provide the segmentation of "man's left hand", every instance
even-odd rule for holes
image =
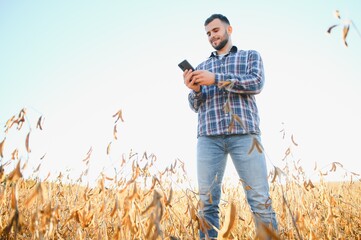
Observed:
[[[215,84],[215,74],[206,70],[197,70],[193,72],[193,78],[194,82],[201,85],[208,86]]]

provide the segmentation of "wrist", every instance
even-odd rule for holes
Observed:
[[[193,90],[195,94],[199,94],[201,91],[201,87],[198,88],[200,89],[194,90]]]

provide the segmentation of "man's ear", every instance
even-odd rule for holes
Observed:
[[[229,25],[227,28],[227,32],[228,34],[232,34],[233,29],[232,26]]]

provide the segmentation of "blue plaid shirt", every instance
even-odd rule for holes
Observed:
[[[264,76],[263,63],[260,55],[257,51],[251,50],[246,51],[242,50],[238,51],[237,47],[233,46],[228,54],[221,58],[219,58],[214,51],[208,59],[197,66],[196,70],[206,70],[215,73],[215,84],[210,86],[201,86],[201,92],[197,93],[193,91],[190,92],[188,97],[191,109],[198,113],[198,136],[224,135],[241,134],[260,134],[259,123],[259,117],[255,99],[255,94],[261,93],[264,83]],[[224,81],[228,81],[229,85],[222,87],[218,85]]]

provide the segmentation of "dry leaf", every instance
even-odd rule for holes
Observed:
[[[26,169],[28,162],[28,158],[25,163],[23,165],[21,169],[22,170]]]
[[[38,129],[43,130],[42,127],[42,119],[43,121],[42,117],[44,116],[40,116],[37,122],[36,128],[40,128]]]
[[[294,137],[294,135],[292,133],[291,139],[292,143],[296,146],[297,146],[299,145],[295,142]]]
[[[341,163],[337,162],[333,162],[332,165],[332,167],[330,171],[333,172],[335,172],[337,167],[335,166],[338,165],[342,168],[343,168],[343,165]]]
[[[231,232],[237,224],[237,208],[235,203],[233,202],[235,201],[230,201],[229,205],[228,205],[224,223],[220,231],[221,231],[223,239],[224,238],[229,238],[231,233]]]
[[[307,192],[308,190],[309,192],[309,186],[310,188],[311,189],[315,187],[311,181],[310,179],[308,182],[304,181],[304,186]]]
[[[4,145],[6,137],[5,137],[1,143],[0,144],[0,157],[3,158],[4,157],[3,154]]]
[[[112,181],[115,179],[111,177],[105,175],[105,180]]]
[[[7,130],[10,129],[12,127],[15,122],[14,119],[15,119],[15,115],[14,115],[6,122],[5,127],[5,132],[9,131]]]
[[[231,84],[233,82],[229,81],[219,81],[218,83],[218,87],[221,88],[223,88]]]
[[[38,182],[36,187],[32,193],[27,199],[25,202],[25,206],[28,207],[29,207],[30,204],[34,202],[35,198],[40,194],[41,197],[42,195],[42,187],[40,182]]]
[[[31,151],[29,147],[29,143],[30,133],[31,132],[30,130],[26,137],[26,141],[25,144],[27,152],[30,153]]]
[[[173,190],[171,186],[170,190],[168,198],[167,198],[165,194],[164,195],[163,199],[164,201],[165,206],[169,206],[172,207],[170,203],[172,199],[173,194]]]
[[[346,47],[349,45],[347,43],[346,40],[349,30],[350,26],[349,25],[345,25],[343,28],[343,41]]]
[[[253,140],[251,148],[248,153],[249,156],[254,150],[256,148],[259,153],[262,153],[263,151],[262,145],[260,143],[257,139],[257,138],[254,137]]]
[[[242,120],[237,114],[233,114],[232,116],[236,121],[237,122],[238,122],[243,129],[246,129],[244,124]]]
[[[22,174],[20,170],[20,161],[19,161],[16,167],[8,176],[8,180],[11,181],[16,181],[23,176],[22,175]]]
[[[17,201],[18,199],[17,194],[18,196],[17,191],[17,185],[15,184],[12,189],[11,196],[11,208],[13,209],[17,209]]]
[[[212,204],[213,204],[213,197],[210,191],[207,195],[209,196],[209,203]]]
[[[328,28],[327,33],[330,34],[333,28],[337,27],[339,24],[334,24],[336,25],[332,25],[332,26]]]
[[[269,196],[268,198],[264,204],[266,209],[268,209],[272,204],[272,200]]]
[[[111,146],[112,142],[109,142],[108,146],[107,147],[107,155],[111,154],[110,153]]]
[[[276,232],[268,226],[261,222],[259,228],[257,228],[257,235],[256,239],[268,239],[279,240],[280,238]]]
[[[232,117],[231,121],[228,127],[228,132],[231,132],[233,130],[234,126],[234,118]]]
[[[309,185],[311,189],[316,187],[314,185],[311,181],[310,179],[308,182],[308,187]]]
[[[12,152],[11,157],[12,160],[17,160],[18,158],[18,149],[16,149]]]
[[[315,162],[314,169],[312,170],[316,171],[317,169],[317,162]]]
[[[117,141],[117,125],[114,125],[113,133],[115,141],[116,139]]]
[[[212,228],[211,226],[203,216],[199,216],[198,214],[197,218],[198,224],[199,229],[203,232],[207,232],[209,229],[213,229]]]
[[[248,185],[246,187],[245,185],[245,190],[248,191],[248,190],[252,190],[252,187]]]
[[[230,113],[230,104],[228,100],[227,100],[223,107],[224,112],[226,113]]]
[[[110,217],[113,217],[116,212],[117,212],[118,208],[118,198],[116,195],[116,197],[113,209],[110,214]]]
[[[25,122],[25,118],[26,110],[24,107],[20,112],[17,119],[14,122],[18,124],[17,130],[18,129],[19,130],[21,129],[24,122]]]
[[[83,159],[83,162],[87,161],[91,156],[93,150],[91,146],[87,153],[85,159]]]
[[[38,166],[33,172],[38,172],[40,170],[41,164],[41,162]]]
[[[122,111],[121,108],[118,112],[113,115],[113,117],[116,117],[115,123],[117,123],[119,119],[123,122],[124,122],[124,120],[122,116]]]
[[[285,155],[283,159],[282,160],[282,161],[286,159],[289,154],[291,153],[291,149],[289,148],[288,148],[285,153]]]
[[[336,164],[334,163],[332,163],[332,167],[330,171],[331,172],[335,172],[336,170]]]
[[[3,182],[5,178],[4,169],[2,165],[0,165],[0,183],[2,183]],[[1,194],[1,188],[0,190],[0,196]],[[0,198],[1,200],[1,196]]]
[[[281,175],[284,174],[282,170],[279,168],[275,166],[274,169],[274,175],[272,180],[271,183],[274,183],[276,179],[277,176],[279,176],[279,179]]]
[[[154,190],[153,197],[153,201],[147,206],[145,210],[143,210],[141,214],[143,215],[149,211],[157,206],[161,197],[160,193],[156,190]],[[135,184],[134,186],[136,186]]]
[[[326,220],[325,218],[325,223],[330,224],[332,224],[334,219],[334,216],[331,205],[328,207],[328,214]]]
[[[43,181],[46,182],[47,180],[50,176],[51,175],[49,171],[46,177]]]

